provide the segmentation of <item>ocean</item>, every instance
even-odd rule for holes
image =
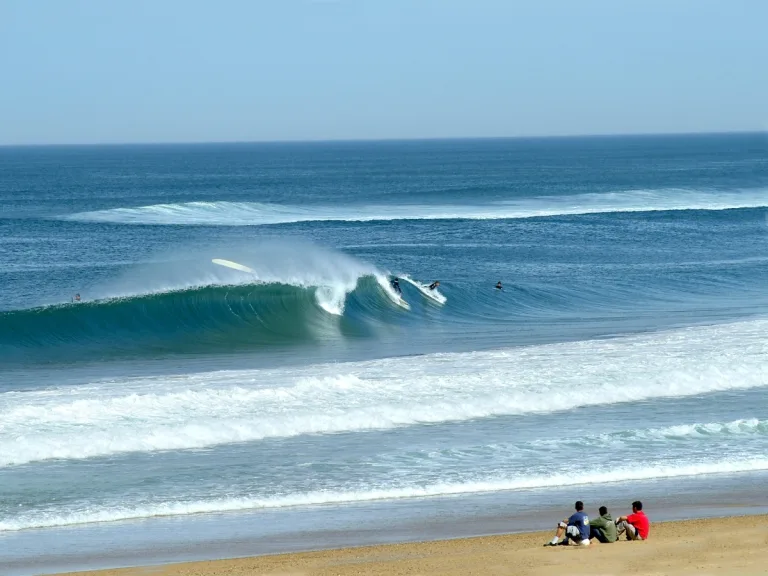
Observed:
[[[562,509],[544,524],[548,528],[582,496],[589,507],[642,499],[651,518],[729,505],[748,508],[768,476],[768,138],[765,134],[424,141],[0,148],[0,564],[19,574],[50,569],[123,565],[140,549],[158,561],[380,541],[505,531],[549,507]],[[211,259],[226,259],[249,267],[249,273],[217,265]],[[405,308],[389,283],[399,276]]]

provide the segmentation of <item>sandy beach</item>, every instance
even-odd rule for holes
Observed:
[[[163,566],[70,573],[69,576],[124,576],[136,574],[151,574],[159,576],[204,576],[254,575],[287,576],[408,575],[505,575],[594,574],[606,575],[625,573],[653,576],[671,574],[768,574],[768,516],[762,515],[668,522],[652,524],[651,536],[647,542],[620,542],[588,547],[542,547],[552,534],[542,532],[428,542],[388,545],[177,564]]]

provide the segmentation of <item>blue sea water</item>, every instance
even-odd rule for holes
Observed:
[[[215,513],[250,514],[250,523],[282,510],[311,517],[317,504],[340,514],[365,503],[423,503],[455,494],[523,494],[529,503],[565,488],[592,491],[608,485],[649,491],[665,479],[738,482],[768,468],[768,290],[768,137],[763,134],[349,143],[0,148],[0,539],[31,530],[68,530],[133,520],[151,523]],[[232,260],[253,269],[247,273],[214,264],[212,258]],[[393,274],[401,278],[405,308],[388,284]],[[439,279],[435,294],[424,286]]]

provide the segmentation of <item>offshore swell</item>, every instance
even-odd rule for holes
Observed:
[[[388,274],[371,267],[369,274],[302,281],[294,277],[285,282],[258,281],[243,273],[228,274],[219,284],[210,272],[205,281],[218,283],[197,286],[199,276],[177,288],[162,280],[163,289],[131,295],[130,291],[92,300],[0,312],[0,356],[12,363],[25,359],[41,361],[72,360],[95,355],[130,356],[169,353],[190,354],[203,351],[209,354],[273,346],[328,342],[340,339],[373,338],[385,326],[446,332],[460,330],[468,323],[497,325],[497,314],[503,311],[522,326],[555,318],[616,316],[633,308],[641,316],[643,304],[674,309],[708,300],[727,284],[752,293],[756,288],[739,280],[745,269],[764,268],[768,258],[718,260],[719,275],[695,281],[675,281],[675,275],[684,275],[695,263],[645,269],[640,265],[633,265],[634,270],[652,273],[663,267],[669,278],[653,287],[639,287],[623,280],[598,287],[553,287],[507,284],[504,294],[465,282],[444,281],[442,290],[429,291],[424,284],[401,274],[403,294],[415,314],[408,314],[396,305],[396,297],[388,281]],[[618,266],[610,272],[620,277],[625,266]],[[204,262],[197,269],[217,268]]]
[[[613,323],[617,333],[716,320],[725,315],[736,318],[758,312],[767,298],[763,286],[768,258],[756,245],[748,252],[732,244],[734,235],[746,227],[761,232],[765,212],[759,208],[694,210],[691,204],[679,204],[688,215],[681,221],[674,210],[640,213],[611,212],[554,220],[547,218],[520,221],[518,230],[505,225],[503,238],[493,231],[491,243],[465,240],[468,223],[439,222],[445,228],[442,243],[420,233],[411,243],[379,243],[379,234],[368,235],[369,242],[352,246],[359,256],[295,240],[257,240],[216,249],[209,246],[196,250],[196,256],[165,254],[158,260],[118,266],[127,270],[116,276],[112,266],[94,265],[95,272],[105,271],[111,277],[93,284],[82,302],[54,304],[0,311],[0,356],[10,363],[75,361],[87,358],[152,357],[158,354],[214,354],[286,346],[392,338],[395,330],[407,330],[410,337],[423,333],[425,342],[462,333],[468,324],[482,327],[484,338],[508,332],[506,322],[514,322],[518,329],[540,335],[528,342],[560,340],[567,324],[579,330],[570,337],[599,336]],[[419,272],[444,278],[440,290],[428,291],[429,275],[423,282],[410,278],[411,261],[382,266],[367,261],[378,252],[410,257],[412,251],[451,251],[472,262],[475,269],[455,274],[436,261]],[[655,235],[655,227],[669,227],[672,220],[679,241],[689,243],[681,257],[644,240]],[[252,267],[251,274],[211,264],[211,257],[224,255]],[[402,311],[388,279],[398,274],[412,313]],[[491,289],[496,274],[513,261],[514,273],[502,292]],[[712,233],[726,240],[711,251],[703,237]],[[616,258],[614,242],[632,251],[631,259]],[[551,244],[553,233],[567,239],[562,245]],[[601,234],[587,245],[580,243],[591,234]],[[747,199],[749,205],[765,202],[764,197]],[[25,264],[20,271],[38,272]],[[638,228],[636,223],[650,221],[651,225]],[[77,268],[88,274],[88,265]]]
[[[397,206],[377,205],[348,208],[333,206],[304,207],[257,203],[197,202],[181,204],[164,204],[78,213],[65,217],[71,221],[106,222],[125,224],[225,225],[229,226],[264,225],[305,222],[340,221],[358,222],[400,220],[476,219],[483,220],[628,212],[695,210],[719,210],[762,207],[766,206],[767,189],[745,190],[737,192],[682,190],[634,190],[621,192],[533,198],[471,206],[461,205],[411,205]]]
[[[0,529],[5,535],[132,519],[240,511],[244,522],[259,522],[260,514],[312,514],[310,506],[374,515],[408,500],[429,516],[431,498],[472,493],[542,504],[582,479],[577,491],[650,490],[666,479],[688,478],[705,500],[713,481],[729,487],[768,470],[766,326],[768,266],[766,142],[746,136],[537,143],[502,142],[400,145],[175,148],[2,151],[0,189],[5,208],[0,224],[2,308],[0,315],[0,436]],[[410,309],[399,307],[387,280],[397,274]],[[251,275],[214,265],[211,258],[226,258],[254,269]],[[62,165],[68,166],[66,186],[49,186]],[[423,286],[439,278],[439,294],[432,300]]]

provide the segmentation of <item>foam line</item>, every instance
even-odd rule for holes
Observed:
[[[692,396],[720,391],[768,386],[767,319],[732,324],[692,328],[603,340],[562,343],[485,352],[435,354],[417,357],[263,370],[229,371],[95,383],[89,387],[0,394],[0,467],[51,459],[76,459],[124,453],[197,448],[269,438],[395,428],[517,414],[548,413],[590,406]]]
[[[715,474],[768,470],[768,458],[756,457],[744,459],[724,459],[709,463],[686,462],[669,465],[658,465],[651,463],[647,465],[589,471],[577,469],[544,476],[497,478],[448,483],[435,483],[424,486],[411,486],[297,493],[268,497],[251,497],[153,503],[148,505],[127,507],[115,506],[64,512],[50,512],[38,510],[33,513],[23,513],[0,523],[0,532],[15,531],[27,529],[170,516],[248,510],[282,508],[326,504],[334,504],[442,496],[459,494],[574,486],[574,479],[579,478],[579,485],[586,485]]]
[[[633,190],[610,193],[593,193],[564,196],[546,196],[478,205],[366,205],[342,207],[322,206],[301,206],[248,202],[228,202],[224,201],[163,204],[82,212],[64,216],[65,219],[84,222],[105,222],[123,224],[246,226],[321,221],[344,221],[353,222],[407,220],[458,219],[510,219],[565,215],[623,212],[700,210],[720,210],[762,207],[768,206],[768,195],[764,189],[753,189],[726,192],[664,189],[660,190]]]

